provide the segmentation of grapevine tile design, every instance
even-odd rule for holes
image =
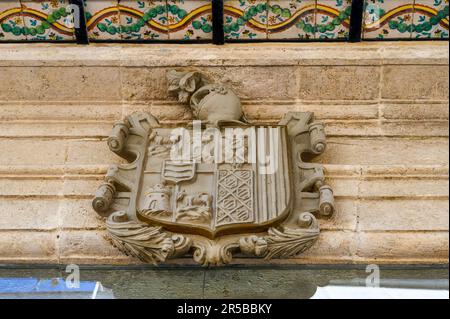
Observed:
[[[26,36],[23,32],[24,23],[23,18],[21,14],[21,5],[19,0],[8,0],[4,1],[0,1],[0,41],[15,40],[26,40]]]
[[[414,6],[414,18],[413,22],[414,26],[412,36],[413,39],[422,38],[444,38],[449,39],[449,0],[416,0]]]
[[[413,25],[413,12],[414,0],[387,0],[366,0],[364,14],[364,39],[393,39],[410,38]]]
[[[318,39],[322,40],[333,39],[348,39],[351,9],[351,0],[240,0],[226,0],[224,9],[225,15],[225,33],[226,39],[282,39],[298,39],[303,40]],[[264,32],[264,25],[266,25],[266,32]]]
[[[49,41],[74,40],[73,18],[67,6],[70,4],[68,0],[21,0],[6,0],[0,2],[0,41],[15,40],[38,40]]]
[[[21,1],[23,6],[22,12],[25,26],[27,30],[27,40],[74,40],[73,17],[68,6],[70,4],[68,0],[54,0],[38,1]],[[45,15],[45,19],[41,18]]]
[[[180,41],[211,40],[213,32],[211,0],[84,0],[88,35],[90,40],[137,41]],[[226,40],[312,40],[323,41],[339,39],[348,40],[352,0],[224,0],[224,34]],[[363,40],[416,39],[449,39],[449,0],[364,0]],[[68,7],[70,0],[0,0],[0,41],[76,41],[72,22],[72,16]]]
[[[266,39],[267,35],[268,5],[268,1],[252,0],[224,0],[224,31],[225,39],[241,40]]]
[[[169,27],[169,40],[199,40],[212,39],[212,8],[211,1],[174,0],[168,0],[167,3]]]
[[[320,40],[329,39],[347,39],[349,35],[351,8],[352,0],[317,0],[316,21],[316,30],[315,37]]]
[[[117,0],[85,0],[85,7],[86,21],[89,40],[121,40],[120,17],[119,6]]]
[[[168,19],[167,9],[165,0],[149,0],[143,1],[129,0],[119,1],[120,9],[120,14],[121,36],[122,40],[169,40],[167,23]]]
[[[268,39],[314,39],[315,31],[315,24],[316,2],[315,0],[269,0],[268,15]]]

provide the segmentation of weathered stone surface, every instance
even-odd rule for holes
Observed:
[[[47,176],[36,176],[32,178],[24,178],[23,176],[20,178],[8,176],[4,178],[0,178],[0,197],[9,198],[49,198],[53,199],[64,198],[91,198],[98,184],[103,178],[102,176],[98,175],[90,177],[84,177],[84,179],[76,178],[64,178],[60,176]]]
[[[119,70],[118,68],[112,68],[94,67],[90,68],[82,67],[64,67],[60,68],[42,67],[26,67],[20,68],[0,67],[0,81],[2,85],[0,92],[0,99],[5,101],[26,100],[46,100],[69,101],[79,100],[84,101],[92,101],[99,100],[116,101],[121,99],[120,85],[121,85]]]
[[[300,99],[319,100],[323,99],[354,100],[368,100],[377,98],[379,96],[380,68],[376,67],[332,66],[321,66],[319,67],[301,67],[298,72],[299,90],[299,95]]]
[[[429,122],[392,121],[384,121],[380,122],[379,120],[367,121],[334,121],[325,120],[327,136],[331,137],[340,136],[353,136],[358,137],[363,136],[386,137],[428,137],[448,137],[448,121],[442,121],[436,120],[431,123]]]
[[[357,217],[358,219],[357,210],[357,205],[355,205],[356,201],[355,199],[343,198],[335,197],[335,205],[336,211],[332,218],[320,220],[320,226],[321,230],[334,230],[351,231],[355,231],[357,226]]]
[[[348,164],[371,165],[383,164],[396,165],[412,165],[416,164],[429,165],[434,165],[439,164],[444,165],[448,165],[448,138],[427,138],[415,139],[393,138],[386,139],[374,137],[330,137],[327,142],[327,152],[318,157],[317,161],[330,164]]]
[[[90,200],[110,163],[119,163],[120,159],[108,151],[105,140],[111,123],[135,111],[153,112],[165,124],[174,125],[192,119],[189,110],[166,94],[166,69],[191,66],[227,83],[239,92],[245,113],[251,121],[274,124],[288,111],[314,111],[317,119],[325,122],[329,148],[316,162],[324,163],[327,181],[335,190],[337,213],[331,220],[319,220],[323,234],[309,255],[271,263],[436,263],[448,262],[448,57],[448,43],[435,42],[379,43],[282,44],[228,45],[220,48],[212,45],[185,46],[171,45],[92,45],[88,46],[0,45],[0,156],[0,263],[28,262],[59,262],[128,264],[137,262],[113,249],[102,237],[102,223],[91,209]],[[236,258],[233,263],[250,263],[250,259]],[[189,259],[170,261],[174,264],[189,264]]]
[[[0,156],[0,165],[45,165],[49,163],[56,164],[63,164],[65,160],[65,154],[67,141],[61,140],[53,140],[45,139],[41,140],[37,143],[34,139],[24,140],[15,140],[0,138],[0,148],[3,154],[8,154],[8,156]],[[29,155],[33,153],[33,157]]]
[[[356,251],[357,247],[357,233],[350,231],[323,231],[317,241],[310,249],[295,259],[302,260],[301,263],[335,263],[340,260],[345,263],[351,262]]]
[[[88,101],[77,101],[73,102],[67,101],[35,101],[31,102],[27,101],[0,101],[0,120],[32,120],[36,121],[43,120],[54,120],[58,121],[77,120],[98,120],[105,121],[109,120],[113,122],[120,119],[122,112],[122,102],[107,102],[97,101],[93,104]]]
[[[267,120],[275,122],[279,121],[286,112],[305,112],[309,111],[314,113],[317,119],[351,119],[355,120],[360,119],[373,119],[378,118],[378,104],[375,103],[359,104],[349,102],[345,104],[341,101],[308,101],[304,100],[294,101],[278,101],[280,100],[268,101],[248,100],[243,102],[244,112],[249,119],[256,121]]]
[[[122,257],[124,256],[106,240],[106,231],[98,230],[88,231],[68,230],[59,232],[59,239],[58,243],[60,256],[64,258],[76,258],[80,257],[93,258],[101,258]]]
[[[118,156],[110,152],[107,145],[106,139],[95,139],[73,140],[68,142],[68,146],[65,161],[68,164],[80,164],[84,165],[95,164],[102,164],[119,163],[124,161],[118,157]]]
[[[449,116],[449,106],[448,102],[446,103],[429,103],[425,102],[409,103],[401,103],[385,102],[380,105],[380,107],[383,118],[390,119],[397,119],[420,120],[438,119],[443,120],[448,120]]]
[[[89,199],[72,199],[70,200],[66,199],[61,201],[59,207],[59,227],[63,229],[78,229],[82,230],[91,229],[100,229],[104,227],[103,223],[103,219],[96,214],[92,214],[92,201],[89,197]]]
[[[39,201],[27,199],[17,199],[11,200],[2,198],[0,201],[0,230],[28,230],[32,229],[39,230],[54,230],[60,225],[59,220],[60,202],[52,200],[39,200]]]
[[[448,81],[449,75],[448,66],[439,66],[435,65],[431,66],[392,66],[384,66],[382,70],[381,97],[387,99],[422,99],[426,100],[439,99],[448,99],[449,86]]]
[[[122,68],[121,71],[122,88],[121,88],[123,99],[126,101],[150,101],[154,99],[165,100],[168,98],[166,77],[165,75],[167,71],[165,68]]]
[[[362,231],[384,231],[401,230],[405,231],[409,230],[420,231],[449,231],[449,208],[447,199],[438,200],[430,199],[426,200],[418,199],[399,199],[397,200],[369,200],[359,201],[358,206],[358,229]]]
[[[357,256],[375,261],[397,263],[397,262],[408,263],[432,262],[441,263],[448,259],[449,239],[449,232],[388,232],[360,233],[358,240]]]
[[[53,263],[57,261],[56,249],[57,243],[57,234],[54,232],[20,231],[0,231],[0,259],[2,263],[29,262],[38,262]]]
[[[420,179],[398,178],[396,179],[392,178],[390,179],[376,179],[364,180],[360,182],[360,188],[359,193],[361,197],[375,197],[388,198],[407,197],[441,198],[445,198],[448,196],[449,188],[449,184],[448,179]]]
[[[63,198],[65,199],[25,198],[16,198],[12,200],[7,198],[0,199],[0,230],[42,230],[69,229],[97,229],[103,227],[101,218],[92,213],[92,201],[89,199],[83,200]]]
[[[110,122],[93,122],[95,123],[86,122],[54,123],[48,121],[27,123],[19,122],[13,122],[9,121],[7,122],[0,123],[0,138],[5,137],[12,137],[10,138],[18,137],[22,138],[26,137],[57,138],[103,138],[107,136],[109,130],[112,125]]]
[[[214,81],[222,83],[231,87],[241,99],[273,99],[284,100],[295,99],[298,95],[298,81],[295,67],[291,66],[287,67],[241,67],[215,68],[206,68],[201,70]]]
[[[27,179],[23,178],[21,179],[8,177],[0,180],[0,197],[11,198],[44,197],[64,196],[63,187],[64,183],[61,178],[45,179],[41,178],[35,179]]]

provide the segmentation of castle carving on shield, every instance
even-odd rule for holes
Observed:
[[[266,125],[248,122],[242,110],[240,99],[229,87],[208,80],[206,76],[198,72],[172,70],[167,73],[169,89],[183,103],[188,103],[194,118],[194,123],[178,128],[162,127],[150,113],[134,113],[115,125],[107,143],[112,151],[129,162],[111,166],[95,195],[92,206],[102,216],[107,217],[106,224],[112,244],[124,253],[151,263],[160,263],[169,258],[189,256],[202,265],[217,265],[230,263],[233,255],[239,254],[267,258],[287,258],[299,255],[313,245],[320,233],[317,218],[329,218],[335,211],[332,189],[326,183],[321,165],[303,161],[325,152],[326,140],[323,124],[315,121],[312,113],[287,113],[278,124]]]

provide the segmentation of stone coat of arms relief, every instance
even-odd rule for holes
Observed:
[[[233,255],[242,254],[269,259],[295,257],[311,247],[319,235],[319,226],[316,218],[329,218],[335,211],[332,189],[325,184],[322,166],[304,161],[324,152],[326,147],[324,128],[322,124],[315,121],[312,113],[287,113],[277,125],[260,125],[248,122],[242,111],[240,100],[232,90],[220,84],[210,83],[203,74],[195,72],[169,71],[168,75],[169,91],[178,96],[179,101],[190,104],[195,120],[184,128],[162,127],[150,113],[135,113],[115,124],[107,143],[111,150],[129,163],[111,166],[95,195],[93,206],[97,213],[105,217],[109,238],[114,246],[124,253],[150,263],[160,263],[169,258],[190,256],[201,265],[217,265],[230,263]]]

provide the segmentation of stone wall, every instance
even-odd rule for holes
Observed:
[[[357,44],[247,44],[217,47],[210,45],[92,45],[88,47],[68,45],[0,45],[0,263],[137,263],[113,248],[104,238],[104,224],[91,207],[92,195],[110,164],[121,161],[107,149],[106,140],[113,122],[136,110],[150,111],[164,123],[174,124],[190,120],[190,113],[166,93],[165,71],[171,68],[193,67],[232,86],[244,101],[245,112],[251,121],[274,123],[287,111],[313,111],[326,125],[329,148],[316,161],[324,164],[328,182],[334,187],[338,212],[332,220],[321,222],[322,234],[312,249],[295,259],[270,261],[279,263],[448,263],[448,191],[448,43],[384,42]],[[235,259],[234,263],[259,263],[253,259]],[[190,259],[170,261],[176,263],[191,263]]]

